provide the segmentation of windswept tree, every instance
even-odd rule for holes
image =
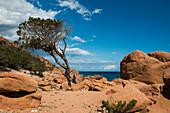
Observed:
[[[70,84],[70,83],[74,81],[71,77],[70,75],[71,71],[68,61],[66,57],[66,49],[67,47],[66,38],[70,35],[71,31],[71,26],[67,26],[64,20],[61,20],[61,21],[57,19],[51,20],[53,19],[43,19],[30,17],[28,21],[23,22],[20,24],[19,25],[19,31],[18,29],[17,34],[19,37],[18,42],[20,43],[21,47],[28,48],[33,50],[37,50],[39,49],[44,51],[48,53],[55,59],[56,63],[62,67],[65,71],[65,77],[67,78],[69,86]],[[61,60],[59,60],[60,57]],[[59,58],[58,57],[59,55]]]

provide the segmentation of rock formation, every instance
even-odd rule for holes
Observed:
[[[151,104],[151,100],[146,97],[146,95],[141,92],[136,88],[135,87],[128,84],[123,88],[123,89],[118,92],[112,94],[108,100],[110,104],[114,103],[118,101],[124,101],[122,102],[126,101],[127,103],[131,101],[133,99],[137,100],[137,102],[136,106],[132,109],[131,108],[130,112],[144,109],[147,105]]]
[[[40,105],[41,95],[42,97],[41,90],[38,89],[38,85],[36,81],[30,77],[24,75],[9,73],[0,73],[0,108],[29,108],[36,107],[36,108]]]
[[[170,53],[161,52],[157,52],[149,53],[148,55],[143,52],[137,50],[131,53],[124,57],[120,64],[121,72],[121,78],[124,79],[132,79],[143,82],[149,84],[159,83],[163,83],[163,79],[162,79],[164,71],[169,67],[170,67],[169,56],[170,58]]]
[[[163,94],[166,98],[170,99],[170,68],[168,68],[164,73],[163,77],[164,85],[165,83],[163,90]]]

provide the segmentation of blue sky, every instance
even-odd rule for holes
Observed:
[[[147,53],[155,51],[161,51],[170,52],[170,0],[26,0],[0,0],[0,34],[6,38],[12,41],[17,39],[16,32],[18,24],[23,21],[27,20],[29,16],[45,18],[65,19],[68,25],[72,25],[73,27],[72,34],[67,40],[69,46],[67,50],[67,56],[69,60],[71,68],[74,68],[80,71],[119,71],[120,67],[119,65],[124,56],[136,50],[139,50]],[[47,54],[40,51],[33,53],[38,54],[54,62],[52,58]]]

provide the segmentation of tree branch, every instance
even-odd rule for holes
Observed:
[[[49,53],[55,60],[59,65],[65,69],[67,69],[67,67],[66,66],[61,64],[58,59],[57,59],[53,53],[52,51],[51,53]]]

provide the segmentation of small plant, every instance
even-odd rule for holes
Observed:
[[[132,99],[126,106],[126,101],[122,102],[123,101],[117,101],[117,105],[113,103],[110,105],[109,104],[108,99],[107,101],[103,100],[102,102],[103,106],[101,107],[104,107],[107,111],[108,109],[109,113],[125,113],[129,110],[131,109],[136,105],[137,101],[138,100]]]

